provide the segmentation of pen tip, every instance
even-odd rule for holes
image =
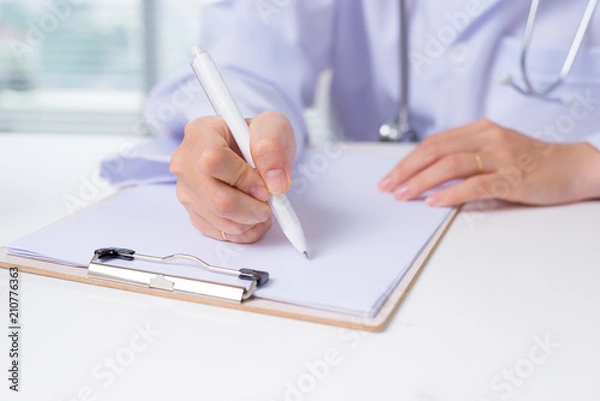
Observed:
[[[308,260],[310,260],[308,253],[305,251],[303,253]]]

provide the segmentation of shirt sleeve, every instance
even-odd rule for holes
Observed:
[[[204,7],[201,25],[200,46],[211,54],[238,104],[244,117],[249,118],[268,110],[279,111],[288,117],[296,135],[298,152],[302,152],[307,136],[307,130],[303,116],[303,109],[312,104],[318,75],[331,64],[336,0],[273,1],[224,0],[212,3]],[[182,137],[185,125],[192,119],[214,113],[189,65],[171,79],[155,88],[149,97],[145,112],[146,119],[152,129],[159,134],[174,137]]]

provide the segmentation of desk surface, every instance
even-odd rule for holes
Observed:
[[[374,334],[170,300],[23,274],[21,280],[22,359],[21,392],[17,395],[8,390],[8,337],[2,334],[0,342],[0,400],[143,400],[174,399],[279,401],[284,400],[458,400],[465,401],[526,400],[600,400],[600,243],[600,201],[568,206],[543,208],[503,207],[496,210],[461,212],[384,333]],[[0,140],[0,246],[70,213],[64,197],[70,195],[94,203],[113,191],[96,179],[98,159],[139,138],[3,135]],[[0,315],[8,316],[8,273],[0,271]],[[404,154],[406,147],[392,150]]]

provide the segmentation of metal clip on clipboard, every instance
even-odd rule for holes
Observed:
[[[256,288],[265,285],[269,279],[269,273],[267,272],[244,268],[239,270],[232,269],[210,265],[198,257],[188,254],[178,253],[162,257],[158,257],[137,253],[133,250],[122,248],[101,248],[96,250],[88,268],[88,275],[95,278],[108,280],[131,284],[145,285],[151,288],[174,292],[189,293],[209,297],[234,301],[240,303],[250,298],[253,294]],[[251,281],[250,287],[246,288],[187,278],[160,274],[142,270],[134,270],[106,263],[112,259],[133,260],[140,260],[158,263],[166,263],[175,259],[185,259],[194,261],[205,269],[216,273],[236,276],[242,280]]]

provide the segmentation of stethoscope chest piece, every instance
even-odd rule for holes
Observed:
[[[379,140],[382,142],[418,142],[418,134],[412,129],[409,119],[409,86],[408,55],[408,35],[406,11],[406,0],[399,0],[399,27],[400,31],[399,62],[400,69],[399,108],[394,122],[383,123],[379,130]]]
[[[397,123],[386,123],[382,125],[379,130],[379,138],[381,142],[418,142],[418,136],[416,132],[410,128],[409,124],[401,124]]]

